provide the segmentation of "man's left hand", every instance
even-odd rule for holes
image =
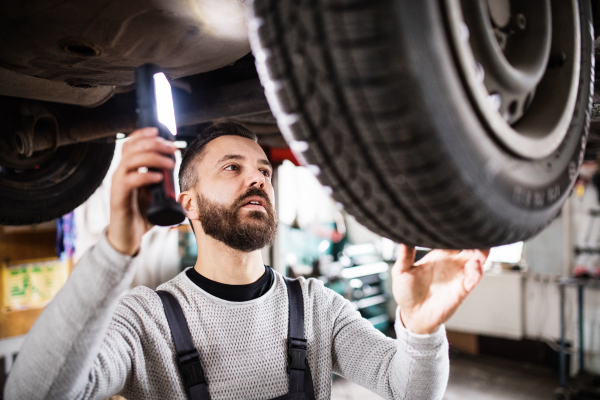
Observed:
[[[423,334],[429,334],[435,332],[439,326],[450,318],[465,298],[479,282],[482,276],[482,267],[489,254],[489,250],[433,250],[415,264],[415,249],[404,245],[399,245],[397,261],[392,269],[393,289],[393,295],[400,308],[400,315],[405,327],[414,333]]]

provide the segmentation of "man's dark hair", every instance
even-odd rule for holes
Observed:
[[[184,191],[188,190],[196,185],[198,181],[198,176],[195,167],[201,160],[206,144],[215,139],[222,136],[231,135],[239,136],[250,139],[257,143],[257,135],[243,126],[232,122],[226,122],[224,123],[216,123],[209,126],[190,143],[183,154],[179,172],[179,180],[180,190]]]

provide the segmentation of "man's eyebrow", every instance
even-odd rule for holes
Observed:
[[[230,160],[243,160],[246,158],[241,155],[233,154],[229,154],[222,157],[222,158],[218,160],[216,164],[219,164],[225,161]]]
[[[245,158],[244,156],[236,154],[228,154],[219,159],[216,164],[219,164],[225,161],[232,160],[244,160]],[[259,162],[259,163],[267,166],[273,169],[272,164],[266,159],[261,159],[257,161]]]
[[[266,159],[261,159],[260,158],[259,163],[269,166],[272,170],[273,168],[270,162]]]

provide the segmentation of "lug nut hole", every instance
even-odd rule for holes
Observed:
[[[517,103],[518,102],[513,100],[509,105],[508,108],[509,115],[512,116],[516,114],[518,105]]]

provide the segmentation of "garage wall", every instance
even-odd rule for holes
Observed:
[[[567,215],[562,214],[552,222],[546,229],[536,236],[526,242],[524,247],[525,259],[528,267],[528,271],[534,273],[556,275],[563,275],[567,271],[565,268],[565,252],[569,251],[570,245],[565,249],[565,235],[564,229],[567,224],[569,219]]]
[[[559,290],[554,278],[549,279],[545,276],[535,275],[525,278],[524,293],[525,320],[524,325],[524,338],[543,341],[549,344],[557,350],[560,337],[560,313]],[[584,328],[586,356],[585,361],[587,370],[600,374],[600,346],[597,339],[600,334],[600,293],[587,290],[585,296]],[[577,293],[575,288],[569,287],[565,291],[566,307],[566,334],[567,342],[571,343],[574,350],[579,348],[577,332]],[[572,354],[571,373],[577,373],[578,355],[576,351]]]
[[[524,277],[524,337],[555,342],[560,338],[560,307],[558,286],[556,282],[559,277],[572,274],[574,265],[585,263],[593,266],[600,262],[600,257],[576,257],[573,251],[575,247],[600,246],[600,218],[590,218],[590,210],[600,210],[597,190],[591,185],[587,185],[584,190],[576,190],[559,217],[544,231],[525,243],[525,258],[529,271]],[[586,368],[591,372],[600,373],[600,291],[584,290],[584,347],[586,351]],[[566,321],[567,339],[577,347],[577,294],[575,288],[567,288],[566,293]],[[576,353],[571,365],[574,373],[578,362]]]

